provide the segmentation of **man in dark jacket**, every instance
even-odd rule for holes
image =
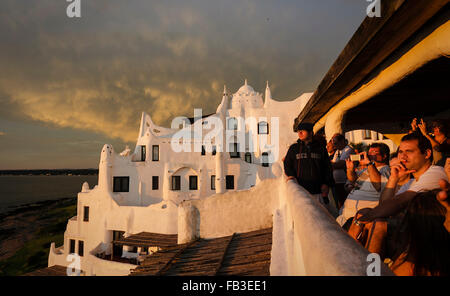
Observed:
[[[293,179],[304,188],[317,198],[321,203],[328,204],[328,196],[329,188],[334,184],[331,166],[326,147],[320,142],[313,139],[313,124],[309,123],[299,123],[296,128],[299,138],[296,143],[291,145],[284,159],[284,169],[288,179]]]

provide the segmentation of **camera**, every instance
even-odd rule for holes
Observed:
[[[354,155],[350,155],[350,160],[353,161],[359,161],[363,159],[364,159],[364,155],[362,154],[352,154]]]

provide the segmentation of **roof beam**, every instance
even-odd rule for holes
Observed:
[[[366,17],[360,26],[323,79],[313,95],[297,118],[296,122],[306,121],[315,123],[337,103],[357,86],[368,75],[403,43],[416,32],[441,9],[448,4],[449,0],[394,0],[382,2],[381,18],[372,18]]]

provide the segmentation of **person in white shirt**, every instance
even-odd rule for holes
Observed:
[[[404,210],[415,195],[419,192],[434,190],[440,188],[440,180],[448,181],[447,175],[442,167],[432,165],[433,158],[431,142],[420,133],[414,132],[403,137],[399,146],[398,157],[401,163],[391,167],[391,174],[380,198],[380,204],[374,208],[363,208],[357,212],[363,216],[358,219],[360,221],[372,221],[379,218],[386,218],[396,215]],[[395,193],[398,181],[407,174],[412,174],[415,178],[404,185]]]
[[[437,198],[440,203],[447,209],[446,218],[444,225],[449,232],[450,232],[450,186],[449,182],[444,180],[445,179],[440,179],[439,183],[441,190],[437,195]],[[446,174],[448,179],[450,180],[450,158],[449,156],[446,160],[444,168]]]
[[[364,157],[360,160],[359,164],[365,168],[356,172],[355,169],[355,163],[349,159],[346,162],[348,181],[352,183],[353,189],[347,197],[343,206],[341,215],[336,220],[342,227],[347,220],[355,216],[358,210],[364,208],[373,208],[378,205],[381,192],[384,188],[390,175],[390,169],[388,165],[390,151],[388,146],[383,143],[374,143],[370,145],[368,152],[359,153]]]
[[[333,158],[331,162],[332,163],[333,175],[335,182],[335,184],[333,192],[333,196],[338,210],[342,207],[344,203],[347,196],[347,193],[345,189],[345,184],[347,180],[346,169],[346,160],[350,158],[350,155],[354,153],[353,149],[347,145],[347,141],[343,134],[335,134],[332,138],[332,142],[336,150]]]

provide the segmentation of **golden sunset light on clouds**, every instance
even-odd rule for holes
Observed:
[[[203,114],[214,113],[221,99],[224,83],[232,93],[242,85],[245,77],[257,92],[262,92],[268,79],[275,100],[286,100],[295,98],[306,92],[313,92],[326,72],[365,16],[366,1],[331,0],[323,1],[308,0],[300,1],[210,1],[206,0],[190,1],[99,0],[93,1],[81,0],[82,18],[68,18],[66,14],[67,1],[53,0],[2,0],[0,4],[0,70],[0,169],[55,168],[78,168],[97,167],[102,143],[112,143],[118,152],[128,144],[133,149],[136,140],[142,111],[148,112],[156,124],[168,126],[175,116],[193,116],[193,108],[203,108]]]

